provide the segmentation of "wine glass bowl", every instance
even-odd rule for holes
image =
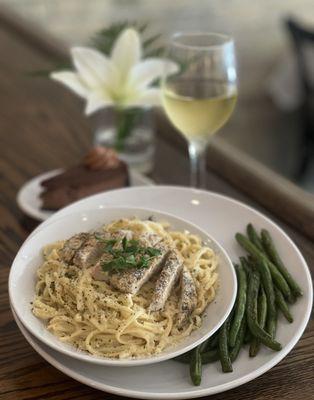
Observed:
[[[237,96],[237,80],[234,44],[233,40],[230,36],[214,33],[208,33],[196,32],[194,33],[176,33],[172,38],[168,47],[167,57],[178,65],[178,71],[174,74],[170,74],[165,70],[162,82],[162,101],[166,114],[172,123],[188,141],[191,164],[191,186],[204,186],[204,162],[205,150],[211,137],[224,125],[231,115],[235,105]]]

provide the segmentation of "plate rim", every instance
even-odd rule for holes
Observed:
[[[171,393],[155,394],[144,392],[131,391],[124,389],[117,390],[105,384],[98,385],[92,384],[84,379],[79,378],[69,375],[79,381],[95,388],[112,393],[131,397],[147,399],[147,398],[156,399],[179,399],[194,398],[222,392],[237,387],[250,381],[260,376],[279,363],[292,349],[296,344],[302,335],[308,323],[310,317],[313,300],[313,289],[311,276],[308,265],[300,251],[294,242],[284,230],[275,222],[270,218],[261,212],[239,200],[231,198],[232,197],[215,192],[171,185],[159,185],[161,186],[141,187],[140,190],[157,190],[172,189],[184,191],[191,191],[196,194],[199,193],[209,196],[214,196],[218,198],[222,198],[251,212],[260,218],[265,219],[272,228],[283,236],[296,253],[304,270],[309,289],[308,295],[308,299],[302,322],[293,338],[290,341],[288,345],[271,359],[256,370],[246,375],[231,382],[219,385],[223,387],[215,387],[199,389],[178,395]],[[85,199],[108,194],[108,196],[111,192],[137,190],[140,187],[133,187],[129,188],[124,188],[105,193],[96,194]],[[51,219],[59,217],[59,213],[64,212],[65,208],[52,216]],[[66,207],[67,211],[77,203],[85,200],[81,200]],[[49,223],[50,219],[42,223],[42,224]],[[40,226],[35,229],[40,229],[41,225]]]
[[[44,172],[35,176],[23,183],[23,184],[19,189],[16,196],[16,201],[19,208],[27,215],[35,219],[40,221],[44,221],[54,214],[49,215],[46,218],[42,215],[46,212],[33,207],[27,202],[23,201],[23,197],[28,188],[32,186],[36,182],[40,179],[44,179],[50,176],[52,177],[63,170],[62,168],[58,168]]]

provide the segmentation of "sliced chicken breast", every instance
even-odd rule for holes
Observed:
[[[65,241],[63,247],[59,252],[59,254],[61,258],[64,262],[69,264],[72,263],[73,257],[74,257],[76,253],[80,248],[88,237],[90,235],[87,233],[80,233],[73,236],[69,239]]]
[[[154,292],[150,306],[150,311],[157,311],[162,310],[164,306],[182,270],[183,266],[183,260],[180,254],[176,249],[172,249],[169,253],[160,274],[155,286]]]
[[[167,247],[160,246],[161,254],[153,258],[148,268],[144,268],[132,269],[122,272],[118,272],[111,275],[110,280],[110,284],[115,288],[121,292],[125,293],[136,294],[145,283],[156,273],[160,270],[163,264],[169,249],[165,248]]]
[[[151,278],[153,274],[159,271],[164,262],[169,250],[168,246],[162,242],[162,238],[155,234],[148,234],[140,239],[141,246],[154,247],[160,250],[161,254],[153,258],[148,268],[131,269],[124,271],[111,273],[109,279],[110,285],[121,292],[126,293],[136,294],[141,287]],[[103,272],[102,268],[102,264],[105,260],[101,258],[92,271],[92,276],[97,280],[108,280],[108,273]]]
[[[179,306],[178,323],[179,327],[183,327],[187,323],[190,316],[196,307],[197,305],[197,294],[195,284],[192,277],[190,271],[185,267],[183,267],[181,277],[181,290]]]
[[[104,272],[102,268],[102,264],[110,261],[111,260],[111,256],[107,253],[106,253],[101,256],[92,268],[91,271],[92,278],[96,280],[103,281],[108,281],[109,279],[109,277],[108,272]]]
[[[110,278],[110,282],[111,286],[124,293],[136,294],[145,283],[156,273],[160,270],[167,256],[169,251],[169,247],[164,243],[159,235],[149,233],[146,235],[141,237],[140,242],[141,246],[153,247],[160,250],[161,254],[154,257],[150,264],[147,268],[132,269],[125,271],[121,272],[113,273]]]
[[[121,239],[125,236],[129,241],[132,237],[132,231],[122,230],[114,233],[106,232],[102,231],[88,234],[87,233],[76,235],[69,239],[66,243],[65,249],[66,249],[65,253],[73,264],[81,268],[87,268],[96,263],[103,253],[106,241],[112,239]],[[76,236],[80,236],[78,239]],[[70,248],[71,251],[67,250]]]
[[[94,234],[90,234],[89,236],[82,245],[76,252],[73,258],[73,264],[81,268],[87,268],[97,262],[103,252],[104,244],[101,240],[97,239]]]

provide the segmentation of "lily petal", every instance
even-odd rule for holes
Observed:
[[[88,92],[86,87],[81,80],[78,74],[73,72],[67,71],[57,71],[59,72],[54,72],[50,74],[50,78],[59,82],[60,82],[66,86],[74,92],[81,97],[86,97],[86,96]]]
[[[112,99],[111,99],[109,95],[103,92],[101,93],[97,93],[93,92],[88,96],[85,110],[85,114],[88,115],[95,112],[102,108],[104,108],[113,105]]]
[[[123,31],[119,36],[116,41],[111,53],[111,60],[119,69],[122,79],[126,78],[131,68],[139,62],[141,57],[141,45],[140,38],[138,32],[134,29],[130,28]]]
[[[132,68],[130,75],[130,83],[136,86],[142,87],[146,87],[158,78],[159,78],[163,75],[169,75],[178,72],[179,68],[177,64],[169,60],[165,59],[150,58],[139,63]]]
[[[104,55],[100,52],[94,49],[86,47],[75,47],[70,50],[72,55],[74,64],[79,74],[82,81],[91,89],[99,87],[100,85],[108,87],[112,85],[116,85],[118,77],[117,75],[117,71],[111,60]]]
[[[143,91],[140,95],[133,99],[131,99],[124,105],[127,107],[138,107],[149,108],[155,106],[159,106],[161,103],[161,90],[157,88],[151,88]]]

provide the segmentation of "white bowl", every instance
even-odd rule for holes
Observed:
[[[237,284],[235,272],[231,260],[223,248],[207,233],[196,226],[182,219],[166,213],[147,209],[117,207],[113,208],[106,207],[102,209],[94,209],[69,215],[50,223],[37,231],[23,244],[14,260],[9,277],[9,292],[11,304],[19,319],[30,332],[45,344],[58,351],[71,357],[96,364],[119,366],[136,366],[160,362],[182,354],[200,344],[214,333],[224,322],[231,310],[235,300]],[[205,311],[202,326],[178,344],[165,350],[160,354],[149,357],[133,359],[112,359],[94,356],[76,349],[72,346],[62,342],[47,330],[44,323],[32,314],[30,303],[33,300],[37,269],[43,261],[41,249],[46,245],[55,241],[65,239],[76,233],[95,229],[116,219],[133,217],[135,216],[143,220],[153,215],[156,220],[168,221],[174,230],[187,230],[197,235],[215,251],[219,258],[219,289],[214,300]]]

